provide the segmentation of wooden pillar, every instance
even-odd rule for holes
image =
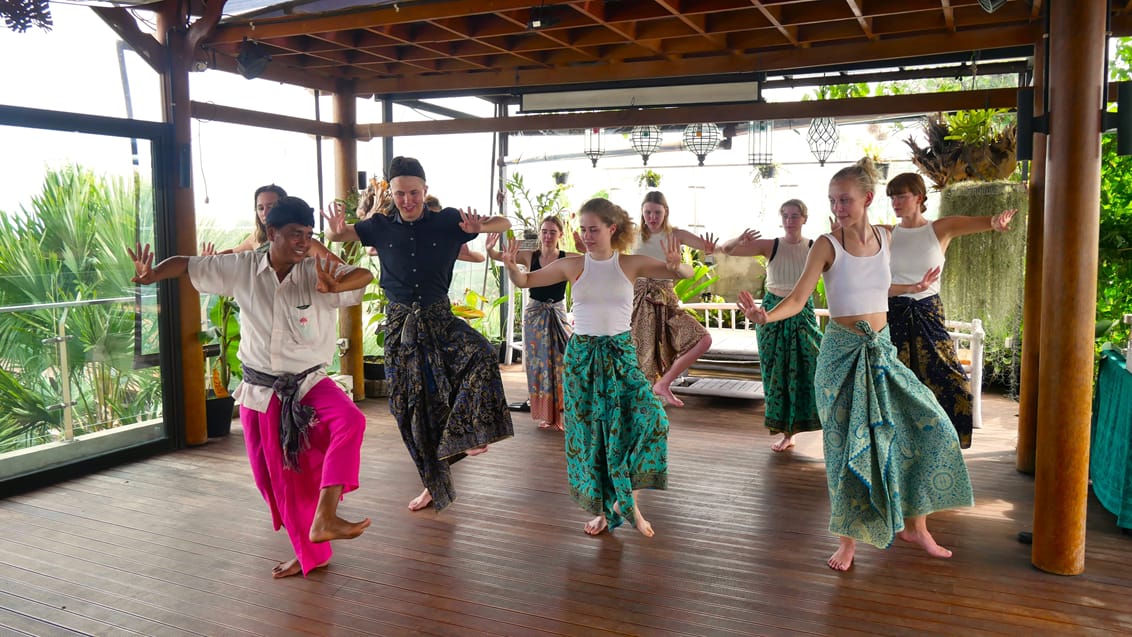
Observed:
[[[345,84],[339,86],[334,95],[334,107],[335,121],[342,127],[342,136],[337,138],[335,144],[335,163],[337,196],[343,196],[357,188],[357,141],[352,129],[356,123],[356,99],[351,85]],[[339,310],[339,334],[348,339],[348,348],[342,357],[342,368],[352,375],[353,383],[353,399],[358,400],[365,398],[365,388],[363,350],[363,341],[364,337],[362,309],[360,305]]]
[[[162,76],[163,107],[166,121],[172,123],[174,131],[173,174],[169,182],[172,193],[174,236],[174,255],[197,255],[197,245],[194,195],[192,186],[191,125],[189,81],[189,67],[193,58],[182,53],[189,47],[184,15],[177,3],[166,3],[165,9],[157,13],[158,20],[157,37],[166,47],[168,63]],[[207,442],[205,407],[204,358],[199,336],[201,324],[200,297],[187,278],[172,283],[177,286],[179,337],[182,369],[181,400],[184,410],[185,444],[198,445]],[[172,255],[158,255],[162,258]]]
[[[1033,158],[1031,162],[1028,190],[1028,217],[1024,293],[1022,350],[1016,469],[1022,473],[1033,474],[1035,469],[1035,446],[1038,415],[1039,374],[1042,298],[1042,271],[1044,247],[1044,206],[1046,171],[1046,134],[1035,132],[1033,136]],[[1047,40],[1043,37],[1034,48],[1034,118],[1045,114],[1044,92],[1046,84],[1046,63]]]
[[[1099,231],[1100,159],[1100,125],[1105,51],[1106,0],[1050,1],[1049,126],[1047,157],[1046,221],[1052,232],[1046,233],[1044,253],[1058,257],[1046,260],[1043,276],[1038,409],[1032,563],[1038,568],[1055,574],[1074,575],[1084,571],[1084,559]]]

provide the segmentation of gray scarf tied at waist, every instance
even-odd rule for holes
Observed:
[[[313,407],[301,404],[296,397],[300,385],[307,376],[321,368],[321,363],[296,374],[272,375],[243,365],[243,380],[251,385],[270,387],[279,398],[281,403],[281,415],[279,427],[279,438],[283,453],[284,467],[297,471],[299,453],[309,446],[308,432],[314,412]]]

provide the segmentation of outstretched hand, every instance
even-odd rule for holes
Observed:
[[[516,266],[517,261],[516,261],[519,250],[519,241],[515,240],[512,240],[505,243],[500,249],[501,260],[506,268],[511,269]],[[499,234],[491,233],[498,239]]]
[[[200,256],[213,256],[217,254],[214,243],[210,242],[202,242],[200,252]]]
[[[485,239],[485,250],[492,250],[499,242],[500,237],[500,233],[488,233]]]
[[[748,291],[744,290],[739,293],[737,304],[747,319],[759,325],[765,325],[767,322],[767,313]]]
[[[670,234],[661,239],[661,246],[664,252],[666,265],[668,270],[675,273],[683,263],[681,243],[673,234]]]
[[[915,286],[915,292],[922,292],[928,289],[940,278],[941,270],[939,265],[928,270],[920,281]]]
[[[323,293],[332,293],[337,292],[341,281],[350,271],[343,267],[339,272],[338,264],[333,260],[329,258],[321,258],[315,257],[317,274],[316,291]]]
[[[136,283],[143,284],[150,284],[157,281],[153,268],[154,253],[152,253],[149,243],[142,246],[139,242],[136,246],[136,251],[127,248],[127,252],[134,263],[135,269],[135,275],[131,280]]]
[[[744,230],[738,239],[737,244],[741,246],[751,245],[756,241],[761,238],[761,232],[749,228]]]
[[[334,201],[328,207],[326,211],[322,212],[322,216],[326,220],[328,228],[334,233],[340,233],[345,231],[347,227],[345,209],[345,204],[339,201]]]
[[[1006,209],[991,218],[991,226],[994,231],[999,232],[1004,232],[1008,230],[1011,221],[1017,212],[1017,209]]]
[[[718,238],[709,232],[704,234],[699,237],[703,243],[703,247],[702,251],[705,257],[712,255],[717,248]]]
[[[461,229],[470,234],[479,234],[482,230],[482,226],[484,219],[478,214],[474,208],[469,208],[466,212],[462,207],[459,211],[461,218],[459,225]]]
[[[573,237],[575,245],[576,250],[581,253],[585,253],[587,250],[582,237],[579,231],[576,228],[573,232]]]

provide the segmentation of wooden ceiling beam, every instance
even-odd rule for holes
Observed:
[[[955,24],[954,13],[950,0],[940,0],[941,8],[946,26],[949,31],[954,32],[956,28]]]
[[[638,22],[622,23],[614,23],[606,20],[605,2],[598,4],[587,2],[580,4],[571,4],[570,7],[627,41],[633,42],[657,55],[666,55],[660,47],[651,43],[655,40],[642,40],[637,37]]]
[[[777,5],[768,8],[765,3],[758,0],[751,0],[751,2],[791,45],[798,47],[800,42],[797,38],[797,27],[793,26],[788,27],[780,20],[781,8]]]
[[[717,34],[709,32],[706,27],[707,23],[707,17],[703,14],[697,14],[695,18],[685,13],[670,0],[654,0],[659,6],[667,11],[705,39],[716,48],[724,47],[726,44],[722,37]]]
[[[781,71],[830,65],[832,60],[844,64],[863,62],[896,61],[912,57],[972,51],[981,49],[1032,45],[1039,36],[1038,24],[1013,27],[965,30],[946,34],[915,34],[872,41],[817,45],[807,48],[783,48],[759,51],[750,54],[705,56],[672,60],[650,60],[637,62],[607,61],[563,68],[541,69],[505,68],[469,76],[447,76],[443,78],[407,76],[393,79],[359,80],[357,86],[360,93],[407,94],[426,92],[504,90],[534,87],[623,80],[688,77],[759,71]]]
[[[868,40],[876,40],[878,36],[872,31],[872,19],[864,16],[860,4],[859,0],[846,0],[847,5],[853,13],[861,30]]]
[[[471,15],[492,14],[510,10],[529,9],[533,0],[454,0],[446,2],[408,3],[404,6],[385,5],[362,10],[312,16],[290,16],[278,18],[263,18],[254,20],[254,28],[249,24],[236,23],[222,26],[215,30],[209,41],[213,43],[239,43],[244,37],[261,39],[363,28],[379,28],[384,26]]]
[[[315,135],[326,137],[341,137],[344,130],[342,126],[333,122],[325,122],[244,109],[210,103],[191,101],[191,117],[206,121],[213,121]]]
[[[102,7],[94,6],[92,10],[157,73],[163,72],[165,65],[165,55],[164,46],[151,35],[143,32],[137,27],[137,21],[126,9],[111,7]]]
[[[474,34],[470,24],[468,24],[471,18],[466,18],[463,25],[465,28],[461,30],[456,28],[456,19],[436,21],[434,22],[439,28],[447,30],[465,39],[465,41],[485,48],[497,53],[503,54],[507,56],[513,56],[529,64],[535,64],[539,63],[533,57],[516,52],[507,47],[493,44],[487,39],[481,39]],[[464,57],[473,54],[470,52],[461,52],[460,57]]]
[[[697,122],[712,122],[721,123],[760,120],[804,119],[818,117],[850,117],[911,114],[986,108],[1012,108],[1016,106],[1017,94],[1016,89],[988,89],[972,91],[778,103],[750,103],[559,114],[530,115],[493,118],[360,124],[354,127],[355,136],[361,141],[382,137],[395,137],[496,132],[524,132],[546,130],[573,130],[589,128],[626,128],[638,125],[676,125]]]

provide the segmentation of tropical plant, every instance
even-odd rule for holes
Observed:
[[[218,348],[214,365],[210,356],[206,361],[208,378],[206,384],[213,396],[223,398],[229,396],[232,377],[242,378],[242,370],[238,355],[240,336],[239,307],[233,298],[219,295],[207,314],[210,322],[210,327],[200,333],[200,339],[203,344],[217,344]]]
[[[647,169],[637,176],[637,182],[639,187],[644,188],[655,188],[659,187],[661,180],[661,175],[650,169]]]
[[[566,184],[557,184],[553,189],[535,194],[526,186],[522,174],[518,172],[514,172],[505,185],[512,198],[513,214],[524,230],[537,230],[538,226],[542,219],[549,215],[560,215],[568,206],[566,192],[570,186]]]
[[[0,213],[0,307],[8,308],[0,316],[0,449],[20,448],[61,438],[61,412],[46,407],[60,402],[65,383],[73,399],[74,431],[76,435],[157,417],[161,404],[161,386],[158,368],[134,365],[139,353],[156,351],[157,327],[150,317],[136,314],[132,264],[124,248],[151,231],[137,226],[141,210],[151,210],[150,188],[137,188],[126,179],[98,177],[77,165],[47,171],[39,194],[18,211]]]
[[[925,119],[923,124],[929,145],[922,147],[911,137],[904,141],[911,149],[913,163],[929,177],[938,190],[951,183],[968,180],[991,181],[1006,179],[1014,173],[1017,163],[1015,154],[1017,133],[1012,116],[1003,109],[987,109],[988,110],[960,111],[949,114],[938,113]]]

